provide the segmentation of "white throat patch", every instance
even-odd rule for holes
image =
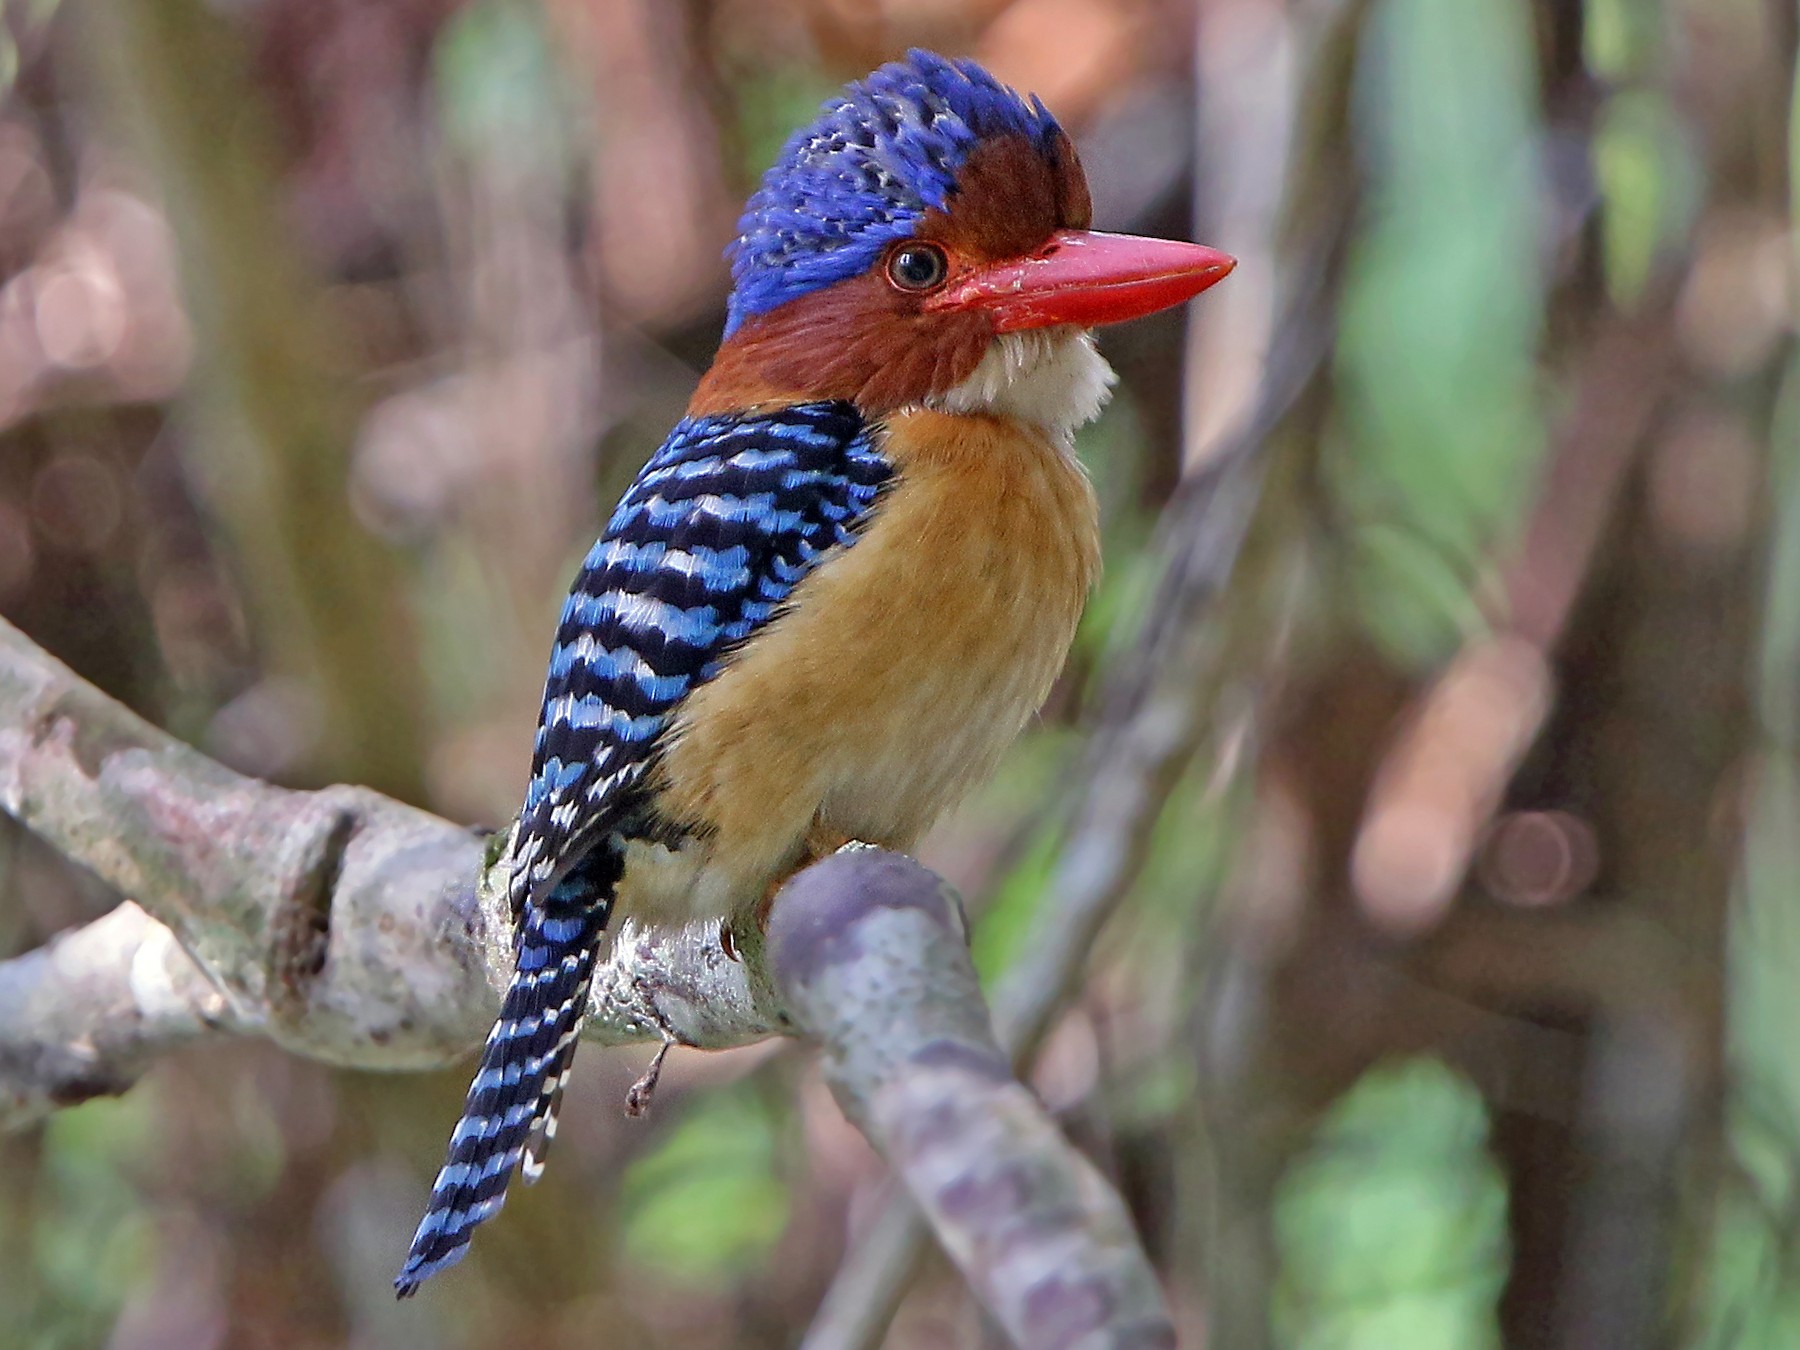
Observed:
[[[1098,351],[1091,333],[1084,329],[1066,327],[997,334],[974,372],[929,405],[949,413],[983,413],[1006,416],[1039,426],[1063,447],[1071,447],[1075,429],[1095,419],[1108,400],[1117,375]]]

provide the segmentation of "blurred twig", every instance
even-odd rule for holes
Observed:
[[[307,773],[341,775],[414,800],[420,797],[424,696],[397,566],[352,517],[345,485],[358,411],[333,367],[345,350],[282,227],[268,131],[229,29],[195,0],[127,0],[83,9],[92,70],[148,154],[180,245],[184,288],[197,339],[190,465],[242,565],[272,672],[311,683],[320,701],[320,741],[303,760]]]
[[[1351,869],[1360,900],[1370,917],[1390,931],[1412,934],[1439,923],[1461,885],[1485,832],[1526,752],[1535,743],[1556,702],[1552,658],[1653,418],[1666,401],[1675,360],[1667,338],[1668,308],[1662,305],[1644,319],[1605,319],[1573,373],[1574,403],[1558,427],[1536,504],[1506,573],[1500,635],[1475,638],[1418,699],[1377,770],[1355,846]]]

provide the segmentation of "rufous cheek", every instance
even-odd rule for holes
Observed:
[[[871,417],[923,402],[954,386],[978,365],[994,334],[992,320],[980,313],[936,314],[922,312],[918,300],[898,294],[879,272],[872,272],[815,292],[746,322],[722,348],[689,405],[690,416],[726,412],[760,403],[822,399],[847,399]]]

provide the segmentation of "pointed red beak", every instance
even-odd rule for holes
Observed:
[[[1236,267],[1236,259],[1217,250],[1190,243],[1088,231],[1060,230],[1031,256],[979,268],[924,303],[927,310],[987,310],[999,332],[1067,324],[1088,327],[1134,319],[1180,303],[1222,280]]]

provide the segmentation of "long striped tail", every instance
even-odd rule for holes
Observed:
[[[517,941],[515,970],[500,1015],[490,1033],[426,1213],[415,1234],[407,1260],[395,1283],[398,1298],[409,1297],[429,1277],[455,1264],[464,1255],[474,1229],[501,1209],[513,1172],[521,1163],[528,1184],[541,1173],[543,1154],[555,1132],[556,1115],[583,1020],[598,944],[611,907],[610,893],[600,896],[571,876],[547,900],[527,906]]]

